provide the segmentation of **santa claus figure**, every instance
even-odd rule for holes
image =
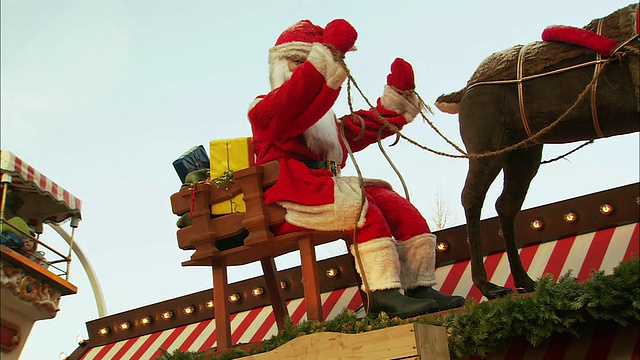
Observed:
[[[357,177],[339,176],[348,156],[344,141],[356,152],[377,141],[379,131],[384,125],[373,109],[357,111],[357,116],[336,117],[332,109],[348,73],[339,60],[356,44],[357,32],[347,21],[341,19],[330,22],[325,29],[306,20],[296,23],[282,33],[269,53],[271,93],[257,97],[250,107],[249,114],[258,164],[279,160],[280,170],[278,181],[264,193],[266,204],[276,203],[287,209],[286,222],[274,230],[278,235],[302,229],[327,231],[342,230],[352,233],[357,225],[357,251],[362,267],[357,267],[358,273],[367,280],[369,290],[368,313],[373,316],[383,311],[390,316],[407,317],[462,306],[465,298],[445,295],[435,290],[435,236],[431,233],[426,221],[411,203],[393,191],[388,183],[380,180],[365,180],[363,190]],[[383,94],[378,100],[375,110],[389,123],[400,129],[419,113],[417,97],[414,92],[414,73],[410,64],[399,58],[393,62]],[[340,136],[340,123],[344,125],[345,139]],[[393,132],[385,131],[382,136],[389,136]],[[367,200],[362,203],[362,190]],[[362,126],[365,130],[361,137]]]

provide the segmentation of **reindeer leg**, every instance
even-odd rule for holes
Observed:
[[[459,119],[461,136],[469,154],[480,154],[502,148],[513,143],[512,134],[507,128],[511,118],[517,114],[508,101],[511,95],[506,92],[511,88],[489,86],[476,88],[466,92],[460,103],[460,110]],[[483,157],[469,157],[469,168],[462,195],[462,202],[467,220],[467,230],[471,261],[472,278],[475,285],[487,299],[492,299],[511,293],[510,289],[489,282],[483,260],[482,240],[480,220],[482,207],[488,190],[503,167],[506,160],[506,154]]]
[[[483,261],[482,239],[480,222],[481,216],[481,211],[488,189],[500,171],[502,166],[503,156],[469,160],[469,168],[462,195],[462,201],[466,216],[468,240],[470,252],[472,277],[474,285],[481,291],[484,296],[490,299],[505,295],[512,290],[494,284],[489,282],[487,276]]]
[[[533,147],[514,151],[508,155],[504,168],[504,184],[502,193],[496,202],[496,208],[501,226],[502,232],[510,267],[516,287],[524,288],[528,292],[534,291],[534,282],[529,276],[523,266],[518,251],[516,241],[515,220],[517,215],[520,211],[532,180],[536,174],[540,164],[543,146],[538,145]]]

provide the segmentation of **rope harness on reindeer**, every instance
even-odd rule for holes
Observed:
[[[637,48],[627,46],[632,40],[639,38],[637,33],[612,51],[609,57],[604,60],[599,53],[595,60],[554,70],[527,76],[523,76],[525,45],[521,48],[518,58],[516,79],[478,82],[468,86],[467,91],[475,86],[513,84],[517,84],[518,90],[519,108],[524,127],[528,137],[521,141],[508,147],[494,151],[476,154],[469,154],[441,133],[435,125],[428,119],[426,112],[434,113],[415,90],[405,91],[395,90],[404,96],[415,94],[418,99],[418,106],[422,117],[438,135],[456,150],[460,155],[450,154],[429,148],[406,136],[395,126],[389,123],[377,110],[358,85],[345,63],[343,55],[331,47],[335,58],[344,68],[348,74],[347,87],[347,97],[350,114],[354,121],[359,121],[361,125],[361,133],[353,140],[357,140],[364,135],[365,127],[364,120],[356,114],[352,100],[352,87],[356,88],[364,100],[384,126],[378,131],[378,146],[398,177],[404,189],[405,196],[409,201],[409,193],[404,179],[382,146],[382,134],[387,129],[396,134],[396,139],[391,145],[395,145],[402,138],[424,150],[446,157],[476,159],[500,155],[524,147],[530,143],[539,144],[539,139],[554,128],[561,122],[591,93],[591,111],[594,128],[598,137],[604,137],[599,122],[597,112],[597,91],[598,79],[608,64],[615,60],[621,60],[630,53],[640,54]],[[545,127],[534,133],[529,125],[526,115],[524,97],[524,82],[593,65],[595,65],[592,79],[578,96],[575,102],[560,116],[554,121]],[[361,190],[361,198],[359,214],[361,214],[366,200],[364,181],[360,167],[348,143],[344,130],[345,122],[340,120],[340,134],[358,175]],[[589,140],[575,149],[563,155],[543,163],[555,161],[564,157],[593,142]],[[356,262],[361,269],[362,265],[358,250],[357,241],[353,241]],[[365,293],[370,292],[366,276],[361,276]],[[353,238],[357,239],[357,227],[358,219],[354,227]],[[598,35],[600,35],[602,26],[601,20],[598,25]]]
[[[520,51],[518,63],[517,78],[509,80],[501,80],[477,82],[469,86],[466,91],[477,86],[514,84],[518,85],[520,111],[523,123],[527,133],[527,138],[513,145],[498,150],[475,154],[468,154],[439,131],[435,125],[429,120],[425,112],[432,112],[417,92],[413,91],[418,96],[420,104],[420,113],[422,117],[438,135],[454,148],[460,155],[446,153],[428,147],[406,136],[394,126],[388,123],[381,115],[376,112],[378,119],[385,124],[387,128],[396,133],[397,138],[393,145],[401,138],[420,148],[441,156],[457,158],[477,159],[504,154],[526,146],[532,143],[539,144],[539,139],[561,123],[590,93],[592,118],[598,137],[604,137],[598,119],[596,102],[598,79],[608,64],[615,60],[619,61],[630,54],[640,54],[639,49],[627,45],[640,36],[635,34],[614,49],[609,57],[604,60],[600,55],[594,60],[562,68],[523,77],[523,71],[524,45]],[[527,120],[524,102],[524,90],[522,86],[524,82],[577,69],[595,65],[595,67],[591,81],[586,85],[584,90],[579,94],[576,100],[566,111],[550,124],[536,132],[532,131]],[[369,106],[375,110],[373,105],[364,94],[342,60],[343,65],[349,74],[347,86],[349,109],[354,116],[351,92],[351,86],[355,87]],[[550,161],[542,162],[547,163],[564,157],[578,149],[574,149],[568,153]],[[594,141],[592,139],[579,147],[580,148]]]
[[[433,113],[430,108],[415,90],[403,91],[394,89],[406,97],[411,94],[415,94],[419,100],[420,115],[441,138],[461,154],[450,154],[432,149],[408,137],[378,113],[372,103],[363,92],[347,67],[342,54],[334,50],[334,56],[346,70],[348,75],[347,88],[347,98],[350,113],[354,120],[359,120],[361,124],[361,133],[353,140],[357,140],[364,134],[365,125],[362,119],[355,113],[352,95],[352,87],[356,88],[369,107],[373,110],[377,117],[384,125],[378,132],[378,146],[400,180],[405,193],[405,197],[409,200],[409,196],[406,184],[402,176],[382,146],[381,140],[383,132],[388,129],[396,134],[396,139],[390,146],[396,145],[401,137],[412,144],[437,155],[455,158],[477,159],[504,154],[523,147],[531,143],[540,144],[539,139],[554,128],[568,116],[590,93],[592,120],[598,137],[604,137],[599,122],[597,112],[597,91],[598,79],[608,64],[615,60],[620,60],[631,53],[640,55],[640,51],[636,48],[627,45],[640,36],[636,33],[613,50],[608,58],[604,59],[599,53],[595,60],[545,72],[523,76],[525,45],[521,48],[519,53],[516,79],[477,82],[468,87],[467,91],[474,87],[488,85],[517,84],[520,114],[528,137],[517,143],[499,150],[475,154],[469,154],[449,139],[428,119],[426,112]],[[527,81],[561,73],[580,68],[595,65],[592,79],[578,96],[575,102],[560,116],[550,124],[534,133],[528,123],[525,107],[523,83]],[[353,153],[345,140],[347,150],[361,181],[362,188],[364,188],[361,171]],[[593,142],[593,140],[589,140],[576,148],[556,158],[542,162],[543,164],[559,160]],[[602,27],[602,20],[598,21],[598,35],[600,35]],[[344,123],[341,123],[341,134],[344,140]]]
[[[604,63],[602,56],[599,52],[596,52],[596,61],[581,64],[574,67],[573,66],[562,69],[564,72],[579,67],[594,64],[594,71],[591,86],[591,111],[594,130],[598,137],[600,138],[604,137],[598,118],[597,109],[597,88],[599,75]],[[529,138],[533,138],[534,136],[528,121],[525,108],[524,87],[523,72],[524,74],[524,61],[527,45],[521,47],[518,55],[517,66],[517,82],[519,109],[523,126]],[[597,23],[597,29],[596,34],[601,37],[603,22],[600,18]],[[533,143],[541,144],[538,140],[534,138]],[[587,141],[588,144],[593,141]]]

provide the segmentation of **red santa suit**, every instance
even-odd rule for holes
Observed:
[[[378,141],[379,130],[385,125],[378,117],[377,112],[390,124],[400,129],[412,120],[419,112],[417,96],[404,96],[391,86],[386,86],[374,109],[356,111],[357,117],[350,115],[337,119],[331,110],[347,77],[347,71],[334,57],[331,47],[321,42],[324,29],[305,20],[295,24],[284,32],[270,51],[272,92],[258,97],[251,105],[248,116],[252,127],[257,164],[277,160],[281,166],[277,182],[264,192],[266,204],[277,203],[287,209],[286,224],[275,230],[280,234],[302,228],[322,230],[345,230],[353,233],[356,223],[358,248],[370,291],[436,285],[434,273],[435,237],[430,231],[426,221],[411,203],[396,193],[383,181],[364,180],[365,200],[362,204],[362,191],[358,177],[339,176],[339,169],[345,167],[348,154],[344,140],[355,153]],[[287,64],[290,58],[305,59],[292,73],[288,71]],[[340,167],[333,171],[316,167],[333,162]],[[340,123],[344,123],[345,138],[340,137]],[[393,134],[389,129],[382,132],[383,138]],[[411,69],[411,85],[414,74]],[[357,268],[362,275],[363,269]]]

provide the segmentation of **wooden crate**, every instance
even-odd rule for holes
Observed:
[[[302,336],[291,341],[278,348],[266,353],[255,355],[243,358],[249,360],[272,360],[345,359],[366,359],[370,360],[409,359],[437,359],[450,359],[446,331],[444,327],[412,323],[359,334],[346,334],[330,332],[325,332]]]

